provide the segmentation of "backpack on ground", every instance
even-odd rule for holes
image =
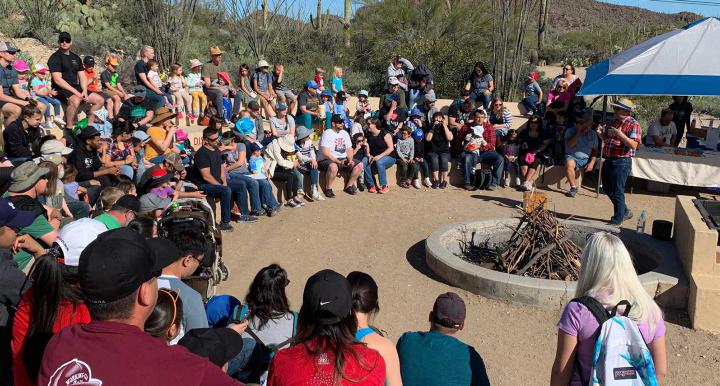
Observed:
[[[609,313],[602,304],[592,297],[586,296],[571,300],[585,305],[595,317],[600,325],[600,332],[595,345],[590,380],[581,379],[583,385],[612,385],[653,386],[658,385],[653,361],[649,350],[636,323],[627,317],[631,307],[630,303],[626,300],[619,302]],[[618,307],[624,305],[625,309],[621,316],[617,314]]]
[[[488,189],[491,184],[492,179],[492,175],[491,170],[485,169],[476,169],[474,173],[474,185],[476,188],[481,190]]]

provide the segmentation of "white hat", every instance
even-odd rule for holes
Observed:
[[[52,154],[69,155],[74,150],[64,145],[60,140],[48,140],[41,146],[40,151],[43,156],[52,155]]]
[[[476,136],[482,136],[484,132],[484,127],[480,125],[478,125],[472,127],[473,134]]]
[[[77,267],[79,264],[79,258],[86,246],[96,239],[98,235],[107,231],[108,229],[104,224],[97,220],[88,218],[83,218],[73,221],[61,228],[55,240],[63,252],[64,263],[65,265]]]
[[[388,83],[391,85],[399,85],[400,83],[397,77],[393,76],[388,78]]]
[[[269,63],[265,60],[259,60],[259,61],[256,68],[269,67]]]
[[[363,96],[368,97],[368,95],[369,95],[367,90],[360,90],[358,94],[359,96]]]
[[[103,122],[107,120],[108,115],[108,111],[103,107],[94,112],[94,115]]]

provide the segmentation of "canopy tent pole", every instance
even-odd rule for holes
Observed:
[[[602,186],[602,165],[603,161],[602,154],[602,148],[603,144],[601,139],[598,148],[600,152],[599,157],[599,167],[600,165],[598,176],[598,182],[596,185],[596,198],[599,198],[599,193]],[[603,102],[602,117],[601,124],[604,125],[606,124],[607,104],[607,94],[603,98]]]

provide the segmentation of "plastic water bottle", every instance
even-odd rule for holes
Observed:
[[[637,224],[636,232],[641,234],[645,233],[645,228],[647,217],[647,211],[643,210],[640,215]]]

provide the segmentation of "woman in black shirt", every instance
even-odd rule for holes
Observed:
[[[391,135],[387,131],[381,130],[381,123],[379,119],[375,118],[371,118],[368,122],[368,134],[366,138],[369,152],[368,157],[368,161],[365,167],[365,185],[367,185],[369,194],[377,192],[383,194],[388,192],[386,169],[395,164],[395,158],[392,156],[394,149]],[[380,187],[376,188],[375,181],[372,172],[373,165],[376,168]]]
[[[450,143],[453,139],[453,135],[444,120],[444,115],[440,112],[435,112],[432,118],[432,124],[426,135],[426,141],[430,144],[425,155],[430,167],[433,179],[431,187],[435,189],[439,188],[443,189],[447,188],[448,182],[448,175],[450,156]]]
[[[539,157],[536,155],[545,150],[549,143],[549,139],[544,134],[542,128],[542,120],[536,115],[528,119],[527,128],[519,133],[518,137],[518,141],[520,148],[518,157],[521,168],[521,174],[524,182],[520,189],[523,190],[532,190],[533,186],[532,179],[540,163]]]
[[[686,130],[690,128],[691,116],[693,110],[693,106],[688,100],[688,96],[673,96],[674,102],[668,106],[674,112],[673,121],[676,127],[677,133],[674,146],[678,146]]]

